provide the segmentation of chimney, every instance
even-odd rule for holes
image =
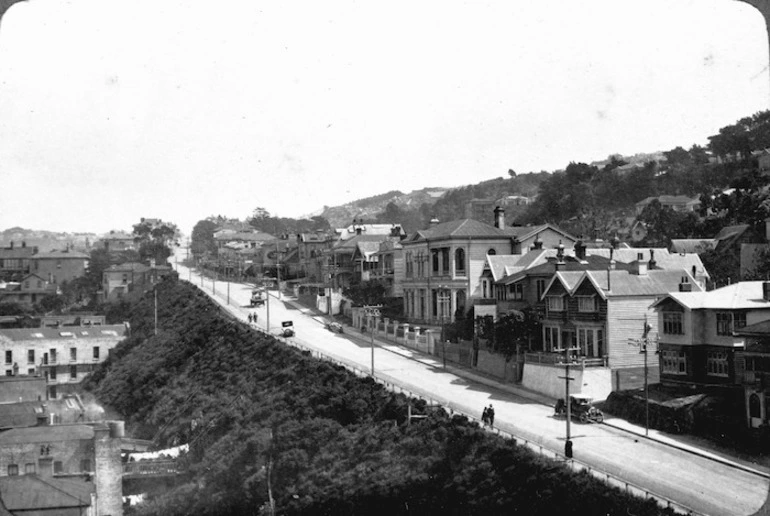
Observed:
[[[494,210],[494,226],[499,229],[503,229],[505,226],[505,210],[498,205]]]
[[[539,240],[539,235],[536,235],[536,237],[534,241],[533,240],[533,244],[530,248],[530,250],[541,250],[542,248],[542,241]]]
[[[430,227],[433,227],[439,224],[439,219],[434,216],[430,221]]]
[[[641,260],[638,260],[632,263],[632,273],[637,275],[642,276],[646,275],[648,270],[648,263]]]
[[[586,256],[586,247],[582,240],[578,240],[575,245],[574,247],[575,255],[577,259],[582,261],[585,260]]]
[[[13,249],[14,247],[14,242],[12,241],[10,241],[10,249]]]
[[[564,253],[564,246],[560,239],[558,247],[557,248],[557,257],[558,261],[563,263]]]
[[[656,267],[656,262],[654,258],[654,250],[650,248],[650,259],[648,263],[648,267],[651,271],[652,270]]]
[[[21,247],[24,248],[26,248],[26,241],[23,240],[22,243]]]
[[[763,288],[763,299],[766,301],[770,301],[770,283],[769,281],[765,281],[762,286]]]
[[[682,292],[691,292],[692,290],[692,285],[689,281],[689,280],[687,276],[682,276],[681,279],[679,286],[679,291]]]
[[[356,235],[361,235],[362,233],[362,227],[360,226],[356,226],[355,229]]]

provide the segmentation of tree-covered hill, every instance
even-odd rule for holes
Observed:
[[[505,439],[492,435],[462,417],[453,417],[413,399],[414,409],[430,417],[406,424],[408,398],[389,392],[368,378],[360,378],[340,367],[319,360],[253,330],[225,314],[203,294],[189,284],[167,281],[158,286],[159,332],[153,336],[153,303],[150,295],[126,309],[133,334],[119,345],[85,385],[99,400],[124,415],[129,431],[136,437],[156,440],[159,446],[189,443],[192,450],[181,460],[186,472],[172,489],[153,496],[133,513],[151,515],[237,515],[268,514],[270,495],[275,500],[275,515],[433,514],[442,515],[550,514],[641,515],[668,514],[649,501],[634,498],[585,474],[575,474],[560,463],[543,459]]]

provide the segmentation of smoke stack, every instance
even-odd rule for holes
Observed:
[[[586,254],[586,247],[582,240],[578,240],[575,245],[574,247],[575,255],[578,260],[585,260]]]
[[[530,248],[530,250],[541,250],[542,248],[542,241],[539,240],[539,235],[536,235],[536,237],[534,241],[533,240],[533,244]]]
[[[650,270],[654,269],[656,265],[656,262],[654,258],[654,250],[652,249],[650,249],[650,259],[648,263],[648,266]]]
[[[505,210],[498,205],[494,210],[494,224],[496,228],[503,229],[505,226]]]

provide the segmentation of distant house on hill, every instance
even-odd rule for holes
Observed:
[[[636,214],[639,215],[643,212],[646,207],[656,200],[659,202],[662,208],[669,208],[678,212],[693,212],[698,210],[701,204],[699,198],[692,198],[682,195],[664,195],[656,197],[649,197],[636,203]]]
[[[82,277],[85,273],[90,257],[83,253],[72,250],[68,247],[66,249],[34,254],[30,259],[31,271],[38,276],[46,279],[49,283],[58,284],[71,281],[76,278]]]

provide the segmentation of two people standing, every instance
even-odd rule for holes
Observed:
[[[485,426],[489,425],[491,427],[495,426],[494,425],[495,412],[491,403],[489,406],[484,408],[482,414],[482,421]]]

